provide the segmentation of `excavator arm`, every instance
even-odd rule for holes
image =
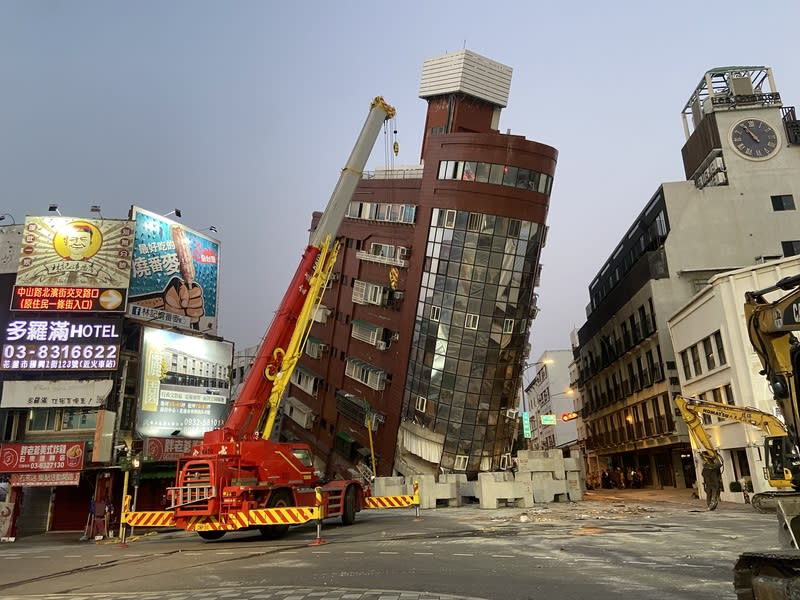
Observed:
[[[722,486],[721,476],[723,468],[723,462],[721,456],[715,449],[703,425],[696,399],[688,398],[678,395],[674,399],[680,413],[687,425],[691,437],[699,449],[699,453],[703,463],[703,482],[706,493],[706,501],[709,510],[714,510],[718,504]]]
[[[800,275],[782,278],[773,286],[764,289],[745,293],[745,315],[750,340],[763,368],[762,374],[767,378],[775,399],[780,407],[786,421],[788,432],[794,447],[800,442],[800,407],[798,401],[800,366],[800,346],[793,332],[800,331]],[[789,292],[773,302],[768,302],[764,295],[778,290]],[[795,483],[796,487],[800,487],[800,478]]]

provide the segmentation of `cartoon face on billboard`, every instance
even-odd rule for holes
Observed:
[[[92,223],[85,221],[72,221],[55,233],[53,240],[53,246],[57,254],[66,260],[80,261],[90,259],[102,248],[103,236],[99,229]]]

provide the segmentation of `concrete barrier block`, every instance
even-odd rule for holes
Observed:
[[[505,472],[492,472],[478,474],[479,506],[484,509],[494,509],[499,508],[501,502],[507,505],[512,504],[517,507],[531,507],[533,503],[533,498],[531,482],[525,481],[516,481],[513,473]]]
[[[567,490],[568,496],[571,501],[582,501],[584,498],[584,483],[579,472],[571,471],[567,473]]]
[[[567,483],[566,479],[557,480],[548,473],[534,473],[532,478],[533,494],[534,503],[546,503],[560,501],[568,501],[568,496]]]
[[[406,495],[406,482],[404,477],[400,476],[398,477],[376,477],[372,483],[373,494],[376,496],[393,496]],[[413,487],[413,482],[411,484]]]

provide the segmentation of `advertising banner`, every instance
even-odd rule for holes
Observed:
[[[229,374],[232,361],[232,344],[228,342],[212,341],[163,329],[144,328],[142,340],[140,384],[140,402],[137,414],[137,430],[141,435],[151,437],[168,437],[201,438],[203,433],[221,425],[227,412],[230,395]]]
[[[218,241],[164,217],[137,207],[132,207],[131,217],[135,222],[135,236],[128,313],[132,316],[215,334],[217,329],[217,313],[219,246]]]
[[[124,312],[130,274],[134,228],[132,222],[125,220],[97,220],[62,217],[30,217],[26,218],[22,237],[16,281],[11,306],[12,310],[50,311],[59,312]]]
[[[15,319],[7,323],[2,333],[2,353],[0,357],[0,370],[44,371],[55,370],[63,371],[78,370],[116,370],[118,363],[122,332],[122,319],[75,317],[65,315],[54,318],[44,317]]]
[[[102,380],[12,381],[4,381],[0,408],[83,408],[103,406],[112,388],[113,380]]]
[[[82,470],[85,453],[85,442],[44,442],[40,443],[3,443],[0,447],[0,473],[21,473],[67,471],[78,471]]]

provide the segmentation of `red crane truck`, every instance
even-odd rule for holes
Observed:
[[[311,447],[301,443],[272,442],[269,438],[281,399],[302,351],[339,250],[336,235],[383,123],[394,116],[396,110],[379,97],[373,100],[369,114],[338,182],[259,348],[251,370],[223,426],[205,433],[203,442],[178,460],[176,486],[167,489],[170,506],[164,511],[130,512],[128,497],[123,506],[123,522],[133,526],[171,526],[198,533],[205,540],[219,539],[228,531],[258,529],[264,537],[274,539],[283,536],[291,525],[329,517],[340,517],[344,524],[351,524],[368,499],[369,491],[357,480],[335,480],[324,482],[314,468]]]

